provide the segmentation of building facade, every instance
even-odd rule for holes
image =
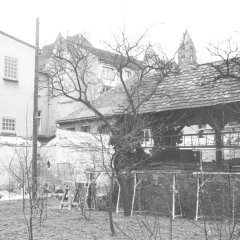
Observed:
[[[51,55],[58,47],[60,41],[70,41],[79,43],[79,47],[82,47],[87,52],[90,59],[91,65],[91,79],[89,79],[89,83],[91,80],[91,85],[88,91],[88,96],[89,100],[93,100],[97,99],[100,95],[119,84],[120,79],[116,72],[115,66],[118,60],[118,56],[110,52],[100,49],[95,48],[84,36],[78,35],[71,37],[64,38],[59,34],[56,40],[53,44],[43,47],[42,52],[40,59],[40,82],[47,82],[48,80],[47,67],[50,60],[51,62]],[[72,101],[72,100],[62,96],[52,97],[50,91],[50,87],[48,88],[44,88],[40,90],[39,99],[39,116],[41,124],[39,130],[39,135],[43,137],[48,137],[53,136],[56,128],[56,120],[61,118],[77,110],[81,109],[82,105],[78,102]],[[135,74],[134,68],[130,68],[126,67],[123,71],[125,80]],[[85,131],[88,131],[88,128],[85,128]]]
[[[96,116],[92,115],[91,110],[83,109],[79,110],[76,108],[75,110],[69,113],[69,114],[57,119],[61,129],[67,130],[78,131],[86,131],[94,134],[98,133],[99,126],[101,126],[102,122],[98,120]],[[177,63],[180,69],[184,71],[189,69],[193,66],[197,64],[197,59],[196,50],[192,39],[190,35],[187,30],[183,34],[183,36],[180,42],[177,59]],[[213,130],[210,126],[205,124],[197,124],[195,125],[187,126],[182,129],[184,134],[196,134],[200,131],[208,132]],[[144,58],[143,62],[149,62],[152,58],[155,62],[156,54],[153,47],[150,42],[146,49]],[[151,145],[152,141],[149,136],[152,136],[151,129],[144,129],[143,134],[149,137],[145,138],[150,140],[146,141],[146,145]],[[111,108],[113,104],[111,103],[114,98],[118,94],[110,94],[110,96],[106,96],[103,98],[107,99],[103,102],[109,102],[108,108]],[[106,65],[99,63],[99,70],[100,70],[98,74],[104,74]],[[105,108],[101,111],[105,112]],[[111,115],[111,111],[107,114]],[[118,105],[118,98],[116,101]],[[105,79],[105,76],[102,78]]]
[[[34,80],[35,58],[35,47],[10,35],[0,31],[0,45],[1,49],[0,54],[0,74],[1,78],[0,85],[0,122],[1,129],[0,131],[1,135],[14,136],[18,136],[28,138],[32,136],[33,101]]]

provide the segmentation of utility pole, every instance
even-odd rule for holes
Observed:
[[[35,69],[34,88],[34,94],[33,113],[33,134],[32,139],[33,137],[32,156],[32,195],[33,199],[36,199],[37,195],[37,186],[38,182],[37,175],[37,152],[38,132],[38,95],[39,67],[39,18],[37,18],[36,21],[36,32],[35,61]]]

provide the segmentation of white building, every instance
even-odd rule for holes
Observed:
[[[41,56],[40,57],[40,77],[41,81],[47,82],[48,75],[46,72],[52,54],[58,47],[60,41],[70,41],[77,42],[79,46],[83,47],[84,51],[88,52],[90,58],[91,70],[91,86],[88,90],[88,98],[92,100],[96,99],[102,93],[116,86],[119,82],[119,77],[116,73],[116,69],[114,66],[119,60],[121,56],[112,53],[104,50],[95,48],[85,37],[79,34],[71,37],[63,38],[60,33],[59,35],[54,43],[43,47]],[[41,124],[40,123],[39,133],[40,137],[48,137],[53,136],[56,128],[56,120],[60,119],[73,112],[81,108],[80,103],[71,100],[65,97],[52,97],[51,94],[50,89],[45,88],[40,90],[39,103],[39,116]],[[130,77],[135,73],[134,69],[126,67],[123,72],[124,74],[124,78],[126,79]]]
[[[27,43],[1,31],[0,32],[0,104],[0,124],[1,128],[0,133],[1,135],[18,136],[27,138],[32,136],[33,102],[34,77],[35,61],[35,47]]]

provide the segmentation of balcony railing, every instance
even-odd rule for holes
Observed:
[[[180,137],[179,135],[169,135],[162,137],[161,141],[162,143],[161,147],[168,148],[215,148],[216,146],[216,140],[215,133],[203,133],[199,134],[185,134]],[[222,144],[222,148],[240,148],[240,132],[222,132],[221,135]],[[154,146],[154,142],[153,138],[147,138],[149,139],[144,139],[142,146],[148,148],[150,148]],[[180,143],[176,143],[176,139],[180,139]]]

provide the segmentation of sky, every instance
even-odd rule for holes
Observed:
[[[64,36],[80,33],[86,34],[93,45],[99,48],[105,48],[103,41],[112,42],[112,35],[124,30],[129,37],[139,36],[148,28],[145,41],[149,41],[153,44],[160,44],[165,53],[170,57],[174,54],[179,46],[183,34],[187,28],[191,36],[197,51],[198,62],[201,63],[212,60],[206,48],[209,44],[217,44],[225,40],[230,37],[235,41],[240,42],[240,15],[239,10],[240,4],[239,0],[139,0],[62,0],[11,0],[5,1],[1,0],[1,5],[0,24],[0,30],[5,32],[31,44],[35,45],[35,30],[36,18],[39,17],[40,25],[40,47],[54,42],[59,32]]]

